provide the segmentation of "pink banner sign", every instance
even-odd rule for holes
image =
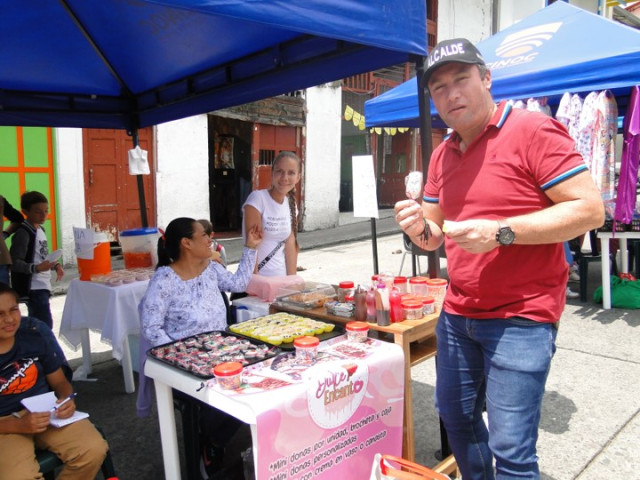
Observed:
[[[257,416],[257,480],[307,479],[342,479],[368,478],[375,453],[383,453],[401,456],[402,446],[404,396],[404,371],[402,350],[396,345],[369,339],[366,344],[336,343],[324,350],[325,360],[301,372],[302,381],[280,390],[280,399]]]

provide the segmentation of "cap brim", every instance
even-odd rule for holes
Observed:
[[[469,60],[453,59],[451,60],[443,60],[432,66],[428,68],[425,72],[423,76],[424,80],[424,85],[427,86],[430,78],[434,72],[438,70],[441,67],[447,64],[454,63],[458,63],[474,65],[487,65],[475,60],[473,61]]]

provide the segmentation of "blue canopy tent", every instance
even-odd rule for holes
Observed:
[[[616,97],[620,113],[625,111],[631,86],[640,84],[640,31],[609,20],[563,2],[556,2],[485,40],[476,44],[492,72],[492,93],[495,100],[522,99],[545,96],[550,97],[550,103],[557,103],[564,92],[579,93],[610,89]],[[415,127],[419,125],[418,87],[416,79],[412,79],[389,91],[365,103],[365,119],[367,127],[378,126]],[[431,103],[431,115],[435,126],[442,124]]]
[[[426,3],[416,0],[398,0],[391,6],[384,0],[307,0],[303,2],[234,0],[103,0],[96,2],[81,0],[34,0],[26,4],[18,0],[1,0],[0,47],[0,125],[47,126],[98,128],[139,128],[252,101],[410,60],[413,55],[426,56]]]
[[[0,0],[0,66],[0,125],[100,128],[120,128],[133,132],[135,145],[139,128],[249,102],[411,60],[421,62],[426,53],[426,9],[424,0],[397,0],[391,5],[385,0],[307,0],[300,2],[280,0],[52,0]],[[142,195],[143,226],[146,222]]]

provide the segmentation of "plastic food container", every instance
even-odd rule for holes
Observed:
[[[296,351],[296,360],[300,363],[313,363],[317,355],[318,348],[319,344],[319,340],[317,337],[309,336],[305,336],[294,339],[294,344]]]
[[[139,228],[141,229],[126,230],[119,233],[119,240],[122,247],[125,268],[128,269],[146,267],[154,267],[157,263],[157,250],[158,232],[157,228]]]
[[[427,280],[427,291],[426,295],[434,298],[437,311],[441,311],[448,283],[447,279],[437,278],[431,278]]]
[[[368,335],[369,327],[368,323],[355,321],[346,324],[346,328],[347,336],[348,341],[357,342],[366,342]]]
[[[404,311],[404,316],[405,320],[417,320],[423,318],[423,309],[422,302],[418,300],[406,300],[402,302],[402,307]]]
[[[242,374],[243,368],[241,363],[237,362],[225,362],[214,367],[213,372],[219,386],[224,390],[232,390],[240,388],[242,381]]]
[[[299,285],[298,289],[290,288],[281,288],[276,297],[276,302],[290,305],[301,308],[310,309],[316,308],[324,306],[328,302],[334,300],[336,296],[336,292],[333,286],[327,284],[307,282],[303,285]]]
[[[337,290],[338,302],[343,302],[348,301],[347,298],[350,298],[353,302],[354,288],[354,281],[341,281]]]
[[[425,296],[421,298],[423,313],[423,315],[427,315],[434,314],[436,311],[436,307],[435,300],[433,297],[429,296]]]
[[[427,284],[428,277],[424,277],[416,276],[418,277],[413,277],[409,279],[409,285],[410,293],[416,295],[420,295],[424,296],[428,295]]]
[[[395,278],[394,276],[393,286],[398,289],[401,293],[407,293],[407,278],[403,276],[396,276]]]

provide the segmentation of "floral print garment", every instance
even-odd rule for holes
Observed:
[[[592,165],[593,170],[592,175],[606,205],[615,199],[615,145],[618,125],[617,121],[618,117],[617,103],[614,96],[610,91],[606,90],[599,93],[597,97],[596,106],[596,111],[593,134]],[[609,208],[609,213],[612,217],[615,206]]]
[[[149,283],[148,289],[139,306],[139,310],[142,326],[142,333],[152,346],[167,343],[202,332],[225,329],[227,325],[225,305],[220,293],[225,291],[240,292],[245,291],[254,270],[256,259],[256,250],[244,248],[236,273],[232,273],[216,262],[211,262],[205,270],[196,278],[184,281],[174,271],[171,267],[161,267],[157,269]]]

